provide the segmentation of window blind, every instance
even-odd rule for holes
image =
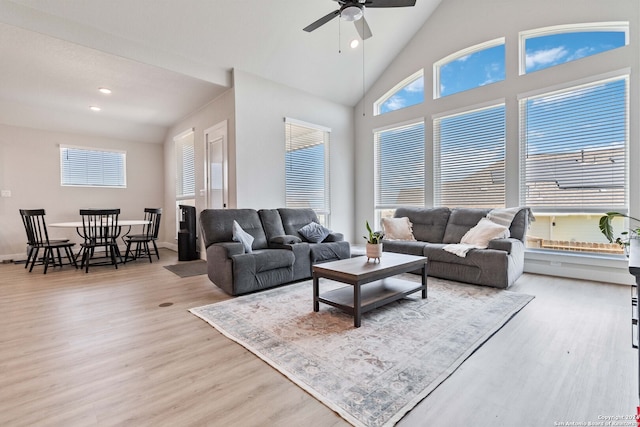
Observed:
[[[68,186],[120,187],[126,188],[126,153],[121,151],[81,148],[66,146],[60,146],[60,154],[61,186]]]
[[[544,94],[520,99],[522,162],[524,204],[542,211],[600,213],[610,211],[626,211],[628,206],[627,196],[628,106],[628,75]]]
[[[319,219],[327,226],[330,212],[330,197],[328,161],[330,133],[328,129],[305,124],[288,118],[285,122],[286,155],[285,160],[286,171],[285,175],[286,185],[286,206],[292,208],[311,208],[318,214]]]
[[[434,119],[434,156],[435,202],[436,206],[445,206],[491,208],[505,206],[505,105],[501,104],[457,114],[450,115]]]
[[[374,132],[375,199],[375,209],[392,209],[403,206],[425,206],[425,156],[424,121],[410,124]]]
[[[195,195],[195,157],[193,139],[187,139],[176,144],[177,162],[176,196],[178,199],[183,198],[193,198]]]

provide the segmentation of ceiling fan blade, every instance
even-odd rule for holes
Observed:
[[[313,31],[341,14],[339,9],[328,14],[309,25],[303,29],[304,31],[309,32]]]
[[[365,40],[371,37],[372,37],[372,33],[368,24],[364,16],[359,20],[354,22],[356,29],[360,36],[362,40]]]
[[[381,8],[402,7],[410,7],[415,6],[416,0],[367,0],[365,3],[365,7],[370,8]]]

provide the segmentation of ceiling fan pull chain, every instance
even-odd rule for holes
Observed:
[[[341,23],[339,19],[338,21],[338,41],[338,53],[341,53]]]
[[[362,75],[362,88],[363,92],[362,103],[362,112],[363,118],[366,114],[365,95],[365,86],[366,88],[365,81],[365,41],[363,38],[362,43],[362,70],[363,68]],[[364,28],[364,24],[363,22],[363,26]]]

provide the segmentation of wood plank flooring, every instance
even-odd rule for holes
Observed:
[[[161,261],[152,263],[142,260],[115,268],[105,266],[92,268],[88,274],[67,267],[42,274],[38,266],[29,274],[22,265],[0,264],[0,426],[347,426],[346,422],[272,368],[186,310],[230,298],[207,280],[206,275],[181,279],[161,266],[177,263],[177,253],[161,249]],[[397,426],[553,426],[563,422],[598,422],[600,417],[634,415],[638,401],[636,350],[631,349],[630,288],[625,286],[571,280],[525,274],[510,290],[536,295],[535,299],[473,355],[454,374],[404,418]]]

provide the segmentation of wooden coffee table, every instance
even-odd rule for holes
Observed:
[[[428,269],[426,257],[384,252],[379,262],[368,262],[366,257],[358,257],[319,264],[312,266],[313,278],[313,301],[314,311],[319,312],[319,302],[336,307],[353,316],[355,327],[360,327],[362,314],[421,290],[423,299],[427,297],[427,273]],[[320,278],[328,279],[350,285],[320,294]],[[421,284],[391,277],[399,274],[421,269],[422,279]]]

